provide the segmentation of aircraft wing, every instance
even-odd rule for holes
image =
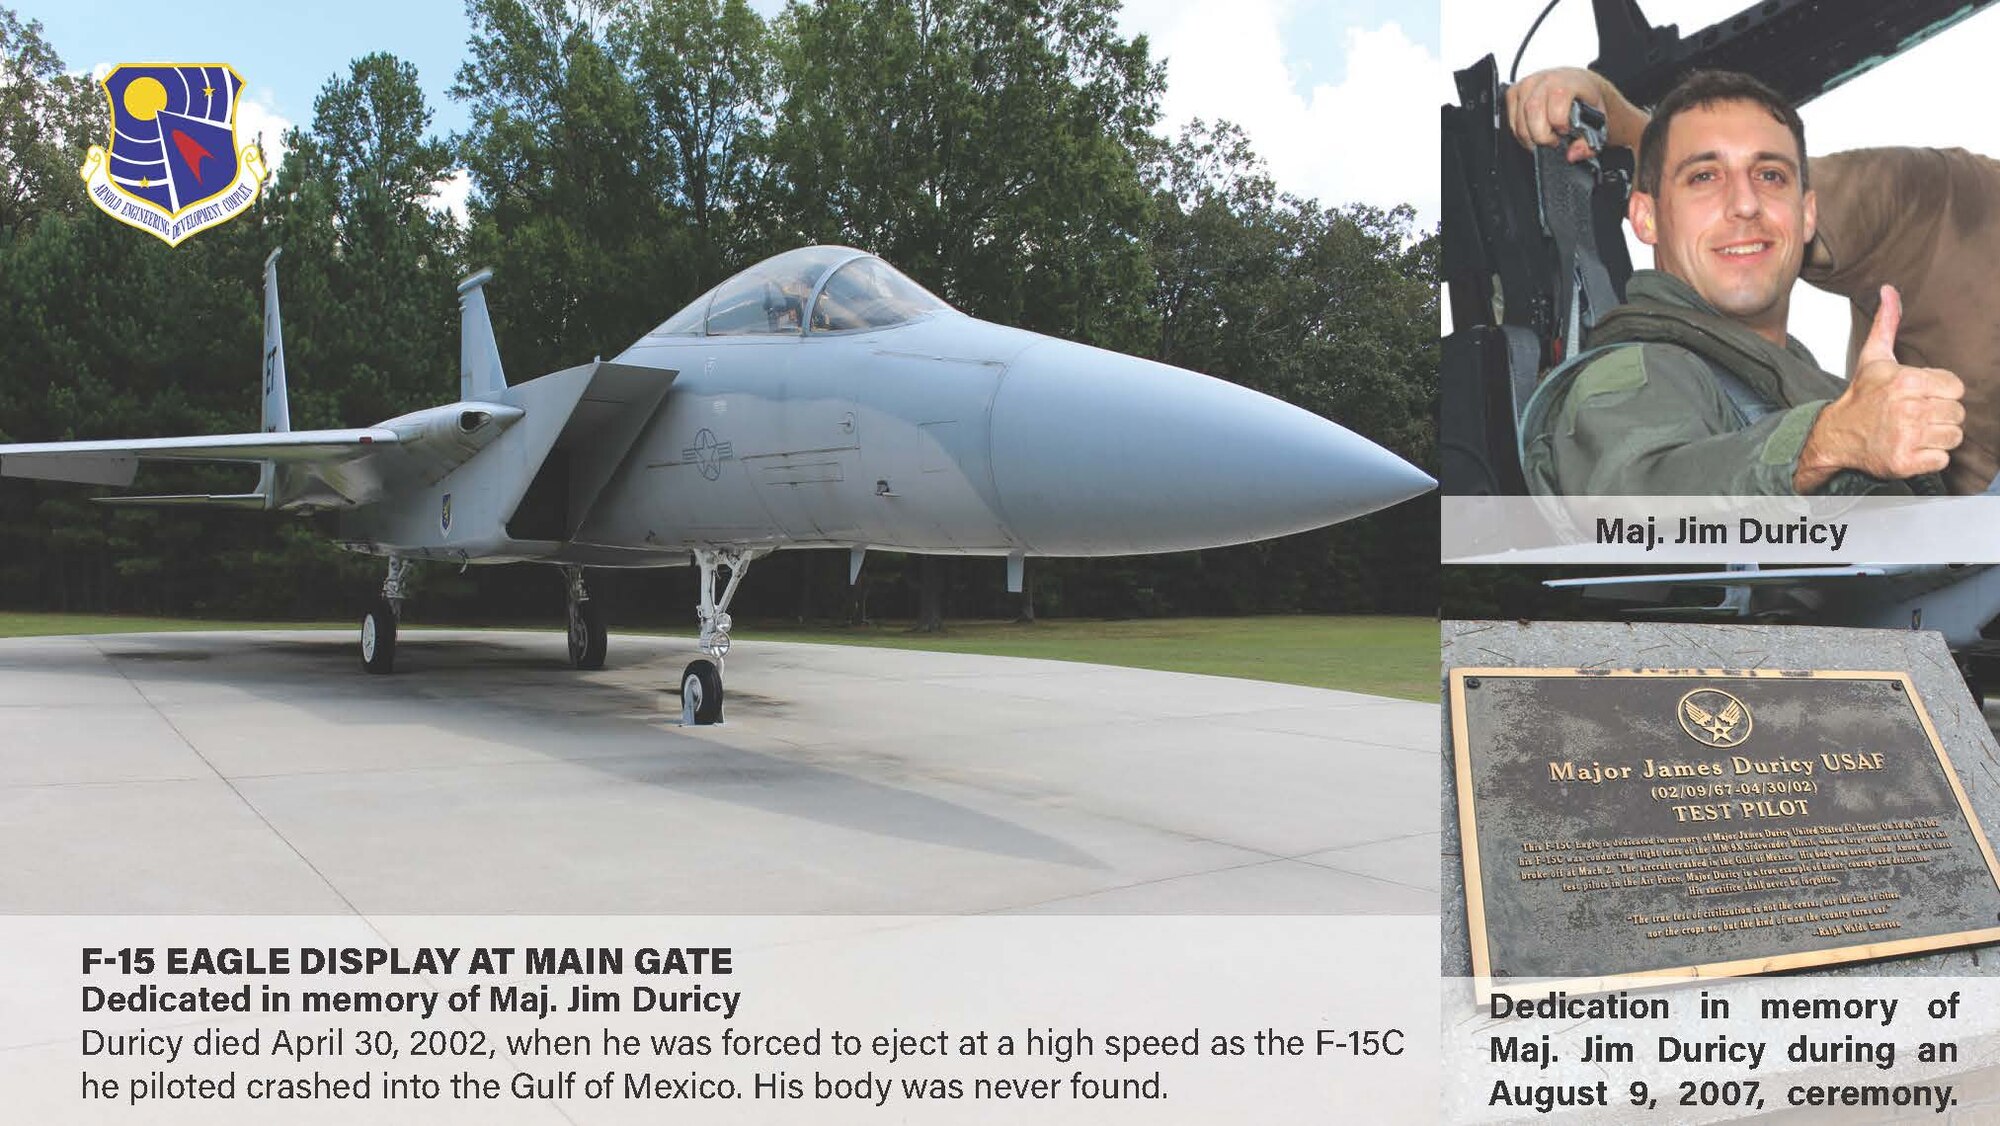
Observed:
[[[1702,585],[1742,586],[1765,584],[1788,584],[1810,579],[1876,578],[1898,573],[1903,568],[1881,565],[1849,565],[1762,570],[1733,570],[1655,574],[1640,574],[1548,580],[1543,585],[1552,588],[1652,587]]]
[[[400,442],[397,432],[382,428],[257,433],[126,440],[84,441],[0,445],[0,476],[120,486],[131,485],[140,460],[305,463],[338,463],[358,458]]]
[[[1674,587],[1722,587],[1722,600],[1714,606],[1650,606],[1626,612],[1637,614],[1706,614],[1724,617],[1740,617],[1749,610],[1752,589],[1760,586],[1797,587],[1803,584],[1875,579],[1907,572],[1907,566],[1849,565],[1771,569],[1749,567],[1712,571],[1620,575],[1543,581],[1545,587],[1581,589],[1585,598],[1633,602],[1665,603]]]

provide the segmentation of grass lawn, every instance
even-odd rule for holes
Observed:
[[[808,627],[740,622],[735,632],[739,639],[862,645],[1063,660],[1248,678],[1430,701],[1438,699],[1438,628],[1435,618],[1420,617],[1350,616],[1264,616],[1110,621],[1050,619],[1030,625],[994,621],[949,623],[944,634],[920,635],[895,622],[863,627]],[[355,629],[352,623],[246,622],[0,612],[0,637],[230,629]],[[685,631],[635,631],[693,638],[693,623]]]
[[[356,623],[298,622],[175,619],[130,615],[95,615],[0,611],[0,637],[47,636],[122,633],[287,629],[358,629],[358,617]]]
[[[1431,618],[1372,616],[1261,616],[1237,618],[1197,618],[1106,621],[1064,619],[1039,621],[1031,625],[1008,622],[948,623],[944,635],[918,635],[899,625],[813,629],[739,625],[739,638],[853,644],[1063,660],[1257,679],[1429,701],[1438,699],[1439,658],[1437,621]]]

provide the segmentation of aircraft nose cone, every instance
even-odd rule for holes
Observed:
[[[1362,515],[1426,492],[1436,484],[1429,476],[1380,446],[1313,413],[1225,381],[1160,364],[1059,340],[1032,346],[1010,365],[994,401],[991,434],[994,484],[1011,530],[1033,552],[1055,555],[1117,555],[1198,549],[1248,542],[1305,531]]]

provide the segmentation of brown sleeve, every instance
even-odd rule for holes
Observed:
[[[1809,284],[1863,302],[1872,311],[1880,285],[1908,274],[1935,241],[1935,231],[1951,195],[1951,177],[1945,153],[1934,149],[1879,148],[1848,151],[1810,159],[1809,181],[1817,197],[1818,234],[1810,248],[1802,275]]]
[[[2000,467],[2000,318],[1994,315],[2000,295],[2000,161],[1961,150],[1891,148],[1843,152],[1812,160],[1808,172],[1818,197],[1819,232],[1802,275],[1807,282],[1850,299],[1852,307],[1848,370],[1877,310],[1879,286],[1894,283],[1901,293],[1904,313],[1896,351],[1902,363],[1953,370],[1966,383],[1964,443],[1953,452],[1946,477],[1952,492],[1979,492]]]

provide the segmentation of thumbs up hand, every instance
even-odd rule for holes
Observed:
[[[1902,479],[1946,468],[1949,452],[1962,442],[1964,383],[1950,371],[1902,365],[1893,352],[1901,317],[1900,295],[1893,286],[1883,285],[1878,310],[1846,391],[1822,411],[1802,449],[1793,484],[1801,494],[1821,486],[1841,469],[1852,468],[1882,479]]]
[[[1880,302],[1869,333],[1858,355],[1857,373],[1870,364],[1882,361],[1895,362],[1894,346],[1901,319],[1900,295],[1893,285],[1883,285],[1880,291]]]

